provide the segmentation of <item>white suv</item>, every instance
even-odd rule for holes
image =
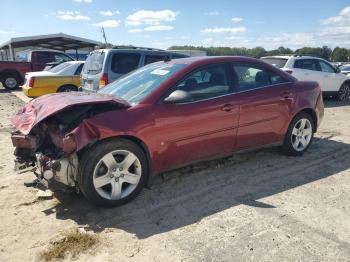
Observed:
[[[315,57],[307,56],[271,56],[267,57],[262,57],[261,59],[266,62],[275,66],[291,74],[299,80],[304,81],[317,81],[321,87],[324,94],[326,95],[337,96],[339,100],[345,100],[350,99],[350,77],[342,73],[339,69],[334,67],[327,61],[323,59]]]

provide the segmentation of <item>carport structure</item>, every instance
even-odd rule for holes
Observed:
[[[0,58],[3,60],[9,60],[13,61],[15,58],[15,48],[36,47],[62,51],[64,52],[68,50],[75,50],[77,55],[78,49],[87,48],[91,48],[92,51],[96,45],[102,44],[100,42],[79,37],[69,35],[62,33],[52,34],[33,36],[12,38],[8,41],[0,45]]]

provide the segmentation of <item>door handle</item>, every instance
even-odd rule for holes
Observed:
[[[226,112],[228,112],[232,110],[233,108],[234,107],[230,104],[225,104],[225,105],[221,107],[221,111],[222,110]]]
[[[290,98],[291,94],[291,92],[289,91],[283,91],[285,92],[281,92],[281,94],[282,98],[286,99]]]

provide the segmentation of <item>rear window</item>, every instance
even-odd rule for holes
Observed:
[[[163,61],[166,55],[146,55],[145,58],[145,65],[156,62],[161,61]]]
[[[86,60],[85,65],[83,68],[83,73],[86,74],[97,74],[101,72],[103,68],[103,65],[105,56],[105,52],[93,52],[88,56]]]
[[[263,59],[263,61],[268,63],[278,68],[283,68],[287,62],[288,60],[289,59],[281,58],[261,58],[262,61]]]
[[[138,68],[139,63],[141,55],[137,53],[117,53],[115,54],[114,54],[112,59],[111,68],[112,72],[119,74],[125,74],[130,72],[133,70]]]
[[[63,63],[61,64],[56,66],[48,70],[49,71],[55,73],[59,72],[69,67],[70,66],[72,65],[69,63]]]

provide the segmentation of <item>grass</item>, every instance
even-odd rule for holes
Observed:
[[[48,249],[40,254],[40,259],[45,261],[62,260],[68,255],[71,255],[73,259],[79,254],[85,252],[94,246],[99,242],[98,236],[93,234],[81,232],[76,229],[66,233],[63,238],[58,241],[52,242]]]

